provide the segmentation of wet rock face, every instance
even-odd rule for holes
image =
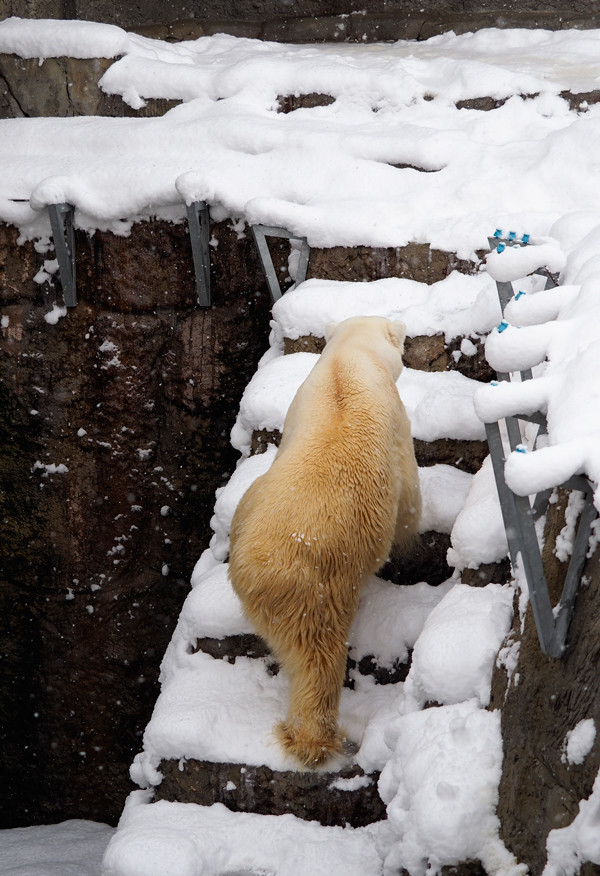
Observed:
[[[56,293],[31,282],[43,259],[30,244],[16,246],[16,230],[0,227],[2,278],[0,389],[0,518],[2,522],[2,676],[0,692],[4,779],[2,823],[8,825],[82,817],[115,821],[130,787],[128,769],[156,698],[158,667],[187,591],[193,565],[208,542],[215,490],[235,466],[237,456],[228,441],[242,391],[267,345],[270,299],[261,289],[260,275],[249,240],[240,241],[226,223],[215,227],[213,306],[205,311],[196,306],[191,254],[185,226],[150,223],[134,227],[129,238],[77,235],[79,303],[54,325],[43,320]]]
[[[568,763],[565,751],[566,735],[582,720],[592,718],[600,727],[600,678],[598,672],[600,657],[600,551],[586,563],[567,640],[566,652],[561,659],[546,658],[541,651],[530,606],[527,612],[524,630],[521,637],[519,616],[516,608],[512,637],[519,645],[518,662],[509,683],[503,667],[494,672],[491,708],[502,707],[502,732],[504,756],[498,808],[502,839],[519,860],[529,865],[531,873],[542,873],[546,859],[546,840],[550,830],[567,826],[578,813],[580,801],[589,797],[600,765],[600,745],[597,739],[582,763]],[[560,500],[548,513],[544,562],[553,604],[558,598],[565,572],[552,554],[555,537],[564,522]],[[588,875],[597,872],[593,865],[583,865],[581,873]]]

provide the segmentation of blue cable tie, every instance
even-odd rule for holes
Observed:
[[[495,387],[499,385],[499,382],[495,380],[492,380],[490,384],[491,386],[495,386]]]
[[[496,229],[493,236],[495,237],[493,238],[501,238],[502,234],[502,230],[498,228],[499,229]]]
[[[506,321],[502,320],[500,324],[498,325],[497,329],[498,333],[502,333],[503,332],[507,329],[509,325]]]
[[[498,253],[502,253],[505,249],[505,244],[501,243],[497,246],[496,250]]]
[[[527,244],[528,244],[530,239],[530,235],[528,234],[523,234],[522,239],[522,243]]]
[[[525,445],[521,444],[520,444],[515,447],[516,452],[525,454],[526,452],[527,454],[527,449]]]
[[[516,240],[516,232],[512,231],[510,231],[508,237],[509,240],[512,241]]]
[[[515,300],[519,300],[519,299],[527,294],[525,291],[519,290],[515,296]]]

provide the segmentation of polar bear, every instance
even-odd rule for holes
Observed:
[[[326,346],[310,374],[298,390],[286,415],[280,447],[271,468],[251,485],[241,499],[231,522],[229,576],[246,614],[273,651],[290,681],[288,716],[275,730],[283,748],[307,768],[316,766],[341,750],[343,737],[337,727],[339,703],[345,672],[349,631],[356,611],[362,582],[385,562],[393,544],[406,548],[417,530],[421,509],[418,473],[410,430],[410,424],[395,383],[400,374],[406,329],[403,323],[372,316],[351,318],[326,329]]]

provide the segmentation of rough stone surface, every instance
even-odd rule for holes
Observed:
[[[316,248],[311,249],[307,278],[335,279],[357,282],[388,277],[402,277],[430,284],[445,278],[455,269],[468,274],[476,273],[479,263],[458,259],[455,254],[429,248],[429,244],[411,243],[405,246],[385,248],[373,248],[364,246],[350,247],[337,246],[326,249]]]
[[[178,104],[177,100],[147,99],[146,106],[135,111],[117,95],[107,95],[98,86],[98,82],[113,60],[101,59],[49,58],[40,65],[38,59],[23,59],[14,55],[0,54],[0,118],[97,116],[124,116],[147,117],[159,116]]]
[[[409,0],[399,0],[391,10],[385,0],[269,0],[263,3],[252,0],[192,0],[174,0],[167,9],[159,0],[131,0],[126,4],[116,4],[109,0],[3,0],[0,10],[3,17],[14,14],[23,17],[77,18],[111,23],[162,38],[173,38],[173,32],[183,28],[186,38],[196,38],[217,27],[223,32],[267,39],[297,42],[346,40],[363,41],[407,39],[421,39],[450,30],[460,33],[486,27],[540,27],[559,29],[567,27],[594,28],[599,26],[600,20],[597,7],[582,0],[568,4],[565,0],[531,0],[521,3],[511,0],[488,0],[484,3],[468,0],[445,0],[444,4],[431,0],[417,4]]]
[[[495,377],[495,372],[491,369],[484,356],[484,344],[480,339],[471,340],[476,348],[476,353],[470,357],[460,353],[462,338],[455,338],[447,345],[442,334],[441,335],[406,337],[403,359],[405,366],[412,369],[428,371],[458,370],[469,378],[487,382]],[[307,352],[320,353],[325,345],[325,339],[309,335],[294,339],[284,338],[284,353]]]
[[[16,230],[0,227],[1,291],[3,324],[0,341],[0,513],[3,551],[0,563],[3,635],[0,699],[4,777],[0,821],[5,826],[80,817],[115,821],[129,789],[128,768],[156,698],[158,666],[188,589],[193,565],[209,540],[214,491],[234,467],[237,455],[228,442],[241,394],[267,344],[270,298],[264,289],[249,241],[240,241],[226,223],[213,229],[220,243],[212,264],[223,285],[214,283],[212,308],[203,311],[195,305],[190,245],[180,226],[151,223],[134,227],[128,240],[101,233],[90,240],[77,235],[79,304],[53,326],[44,320],[57,291],[31,282],[43,259],[30,244],[15,246]]]
[[[272,675],[277,675],[279,671],[279,665],[264,640],[257,635],[251,634],[228,635],[220,639],[208,637],[197,639],[193,649],[194,653],[200,651],[217,659],[223,659],[230,663],[234,663],[238,657],[251,658],[266,658],[268,672]],[[354,688],[353,672],[372,676],[378,684],[389,684],[405,680],[410,667],[410,658],[403,662],[396,660],[392,666],[381,665],[373,655],[365,655],[359,660],[354,659],[350,650],[347,662],[345,686]]]
[[[487,441],[475,441],[452,439],[439,439],[429,442],[414,439],[415,453],[419,466],[428,466],[440,463],[454,466],[459,469],[473,474],[480,469],[483,462],[489,451]]]
[[[285,95],[278,96],[278,112],[286,114],[302,108],[312,108],[329,105],[335,102],[335,98],[328,94],[316,93],[311,94]]]
[[[421,534],[414,544],[411,552],[403,556],[393,549],[389,560],[379,572],[380,577],[400,585],[410,585],[425,581],[434,587],[447,580],[452,575],[452,570],[446,562],[446,555],[451,542],[448,534],[429,531]]]
[[[351,766],[337,772],[297,771],[275,772],[268,767],[198,761],[189,759],[180,767],[178,761],[163,761],[158,768],[165,778],[157,788],[155,799],[211,805],[216,802],[222,803],[233,811],[252,812],[263,814],[291,814],[307,820],[316,820],[326,826],[350,824],[356,828],[385,818],[385,807],[377,792],[378,773],[369,775],[370,780],[364,787],[351,791],[331,787],[333,782],[365,775],[357,766]]]
[[[550,830],[570,824],[578,811],[580,800],[589,797],[600,763],[600,742],[597,737],[591,752],[581,764],[568,764],[564,758],[565,735],[581,720],[592,717],[600,727],[600,678],[598,671],[600,656],[600,552],[596,551],[585,567],[567,640],[566,652],[561,659],[546,658],[541,651],[530,606],[527,611],[524,630],[521,637],[518,608],[511,638],[520,643],[518,663],[509,684],[504,668],[495,669],[492,692],[492,707],[501,707],[504,757],[498,809],[503,841],[519,860],[528,864],[532,873],[541,873],[544,867],[546,838]],[[555,536],[562,526],[564,504],[562,500],[550,507],[546,532],[545,567],[553,602],[562,588],[565,566],[550,558]],[[580,873],[596,874],[597,868],[587,864]]]

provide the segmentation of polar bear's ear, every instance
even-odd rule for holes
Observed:
[[[395,346],[403,353],[404,348],[404,343],[406,335],[406,327],[404,323],[398,321],[394,321],[389,323],[389,334],[391,343]]]
[[[325,331],[325,341],[328,342],[331,338],[332,335],[337,327],[338,323],[333,322],[326,324]]]

